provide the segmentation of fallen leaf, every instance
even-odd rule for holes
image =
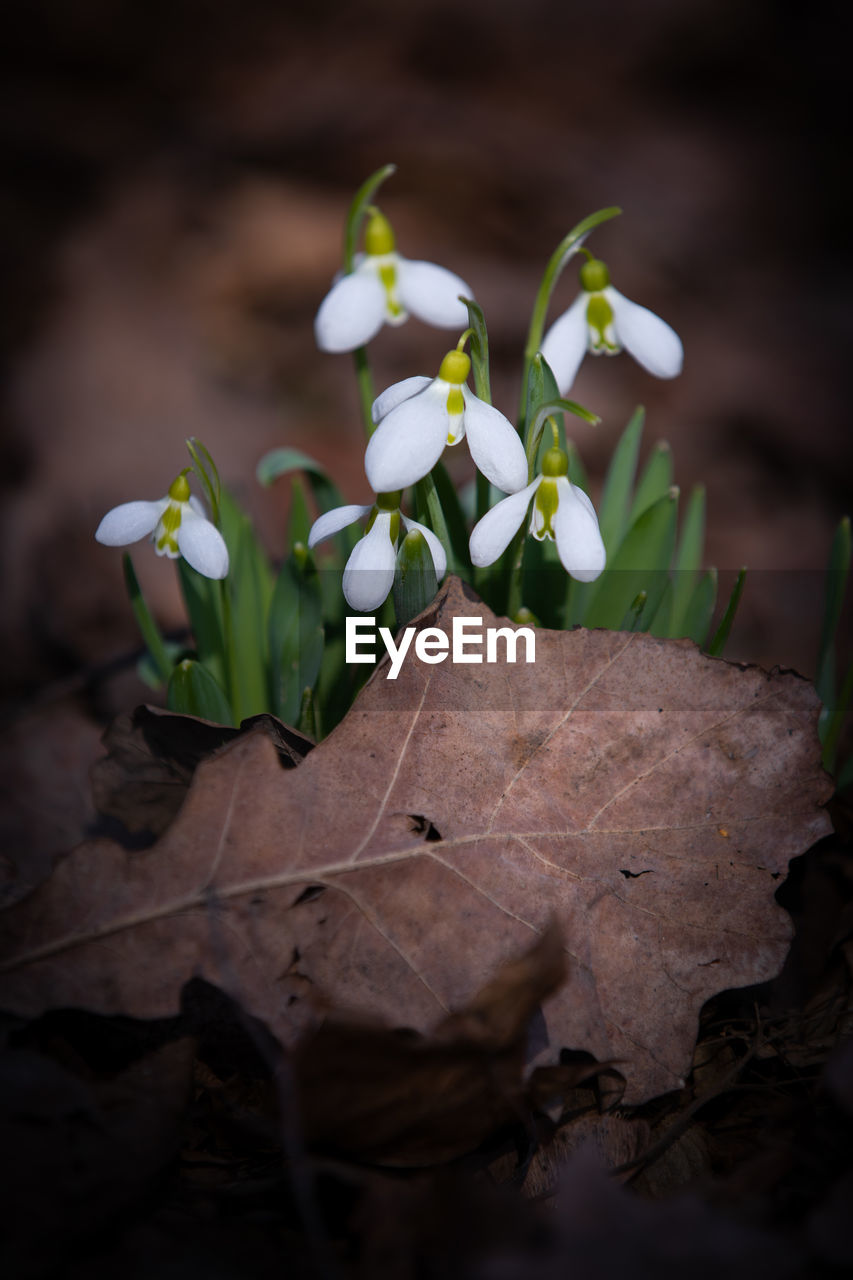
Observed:
[[[283,767],[295,767],[314,745],[310,740],[268,714],[250,717],[237,729],[190,716],[174,714],[155,707],[139,706],[131,713],[118,716],[104,733],[103,741],[108,753],[94,763],[91,772],[93,794],[99,812],[120,821],[130,833],[162,834],[180,809],[198,764],[244,732],[257,727],[267,733],[277,750]]]
[[[626,633],[537,631],[535,664],[424,665],[411,656],[394,682],[383,661],[343,723],[295,769],[283,772],[268,737],[251,732],[199,767],[180,813],[156,847],[130,854],[109,840],[90,841],[59,865],[49,883],[6,915],[1,1002],[24,1015],[62,1004],[153,1018],[176,1010],[181,984],[196,974],[224,988],[291,1045],[327,1003],[367,1011],[395,1025],[425,1031],[472,999],[502,963],[526,950],[554,917],[566,938],[570,978],[546,1003],[531,1032],[530,1060],[554,1063],[565,1046],[616,1061],[627,1078],[626,1103],[678,1087],[691,1060],[699,1008],[717,990],[766,980],[780,968],[790,939],[790,919],[772,898],[789,860],[829,830],[823,803],[833,788],[820,766],[816,693],[797,675],[708,659],[691,643]],[[458,580],[450,580],[417,624],[451,630],[454,615],[496,620]]]
[[[565,956],[559,931],[552,925],[526,954],[505,964],[467,1008],[446,1018],[428,1038],[384,1027],[328,1019],[298,1047],[293,1065],[299,1091],[301,1128],[310,1147],[380,1163],[411,1166],[444,1162],[474,1149],[493,1132],[528,1116],[530,1095],[522,1082],[527,1024],[545,998],[559,987],[565,976]],[[597,1068],[588,1064],[567,1071],[566,1088],[596,1073]]]

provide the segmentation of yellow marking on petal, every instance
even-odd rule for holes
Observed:
[[[181,525],[182,511],[182,503],[172,500],[167,506],[160,518],[153,534],[156,552],[160,555],[165,554],[173,558],[179,556],[179,551],[176,534]],[[181,476],[173,484],[170,489],[170,494],[178,485],[178,481],[183,479],[186,485],[185,477]],[[186,489],[189,494],[189,485]]]
[[[602,294],[597,293],[590,296],[586,312],[586,317],[590,332],[591,349],[596,352],[607,351],[614,354],[620,349],[613,335],[613,312],[609,302]]]
[[[403,308],[399,301],[396,291],[396,267],[391,264],[385,264],[379,267],[379,278],[385,290],[386,298],[386,309],[391,317],[399,317],[403,315]]]
[[[155,548],[158,554],[165,554],[176,557],[179,553],[177,541],[174,535],[166,530],[157,540],[155,544]]]
[[[545,477],[541,482],[535,494],[533,512],[530,529],[534,537],[541,541],[547,538],[554,540],[553,519],[557,511],[559,500],[559,493],[556,480]],[[536,515],[541,518],[541,525],[537,528]]]
[[[447,411],[450,417],[460,417],[464,412],[464,401],[460,387],[456,386],[452,386],[448,394],[446,403]]]
[[[171,535],[177,532],[178,528],[180,527],[182,515],[181,506],[175,502],[170,502],[162,515],[158,524],[158,530]]]

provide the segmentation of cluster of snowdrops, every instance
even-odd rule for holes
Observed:
[[[161,499],[123,503],[104,516],[95,536],[105,545],[122,546],[150,536],[157,553],[178,560],[193,639],[163,637],[143,600],[130,558],[124,559],[128,589],[147,647],[146,668],[151,681],[166,681],[171,706],[233,723],[259,711],[271,711],[320,735],[344,713],[365,673],[345,673],[341,653],[340,587],[347,606],[401,626],[428,604],[448,568],[469,580],[487,604],[517,620],[553,626],[592,625],[645,630],[707,641],[716,594],[715,572],[701,570],[705,493],[697,486],[679,527],[670,451],[659,446],[636,480],[643,412],[636,411],[615,447],[597,516],[577,449],[566,431],[566,422],[598,423],[596,415],[567,397],[585,353],[614,355],[624,348],[652,375],[670,379],[682,370],[682,343],[668,323],[614,289],[606,265],[584,242],[620,210],[602,209],[574,227],[549,260],[532,311],[522,363],[520,407],[515,425],[491,401],[486,320],[468,283],[442,266],[401,256],[390,222],[377,205],[377,190],[394,169],[388,165],[368,179],[353,200],[346,223],[343,266],[314,320],[317,344],[324,353],[354,353],[357,388],[367,440],[363,469],[375,496],[367,503],[346,504],[318,463],[290,448],[273,451],[258,466],[265,484],[291,472],[290,549],[276,573],[255,541],[249,523],[221,489],[214,462],[200,441],[188,441],[191,460]],[[437,375],[411,376],[375,395],[367,346],[384,325],[399,326],[410,316],[460,336],[437,362]],[[580,290],[572,305],[546,328],[547,313],[557,279],[573,256],[578,258]],[[460,491],[451,483],[441,461],[445,449],[466,442],[477,473]],[[331,538],[338,559],[314,561],[314,548]],[[190,473],[200,481],[209,509],[190,491]]]

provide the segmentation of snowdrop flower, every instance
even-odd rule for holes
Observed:
[[[393,584],[396,564],[396,552],[401,520],[407,532],[418,530],[427,541],[438,581],[442,579],[446,570],[447,560],[445,550],[437,536],[429,529],[403,515],[399,509],[401,493],[397,492],[378,492],[373,506],[349,505],[334,509],[319,517],[312,526],[308,540],[309,548],[365,516],[369,516],[365,533],[350,555],[343,573],[342,587],[345,598],[351,607],[362,612],[369,612],[379,607],[386,598]]]
[[[542,473],[523,489],[498,502],[474,527],[469,544],[472,563],[479,567],[490,565],[502,554],[523,522],[532,498],[534,498],[529,532],[538,540],[548,538],[556,541],[558,555],[566,571],[579,581],[588,582],[597,578],[604,569],[606,556],[594,508],[586,493],[568,480],[568,457],[562,449],[554,446],[544,454]]]
[[[191,495],[186,473],[182,472],[170,486],[167,496],[155,501],[136,501],[123,504],[109,511],[101,521],[95,534],[97,541],[108,546],[122,546],[134,543],[147,535],[151,536],[157,554],[174,559],[182,555],[197,572],[210,579],[223,579],[228,572],[229,562],[227,547],[219,531],[206,516],[201,502]]]
[[[375,491],[402,489],[422,479],[432,469],[447,444],[454,445],[467,435],[470,452],[477,467],[502,492],[515,492],[525,484],[528,473],[524,447],[512,424],[497,410],[471,393],[465,384],[472,361],[461,349],[449,352],[442,361],[437,378],[411,377],[391,386],[373,403],[372,418],[379,425],[366,447],[365,466],[367,477]]]
[[[672,328],[649,310],[629,300],[611,286],[609,272],[603,261],[592,258],[581,267],[580,276],[583,291],[568,310],[550,327],[542,342],[541,353],[553,371],[561,394],[565,395],[571,386],[586,350],[596,354],[615,355],[624,348],[652,375],[662,378],[673,378],[681,372],[683,359],[682,343]]]
[[[407,260],[396,252],[394,235],[389,222],[378,210],[374,210],[368,222],[365,235],[365,254],[360,256],[353,271],[337,280],[321,305],[315,319],[315,337],[320,350],[336,353],[353,350],[365,344],[377,334],[383,324],[400,325],[412,314],[437,328],[462,328],[468,321],[467,307],[459,300],[459,295],[472,296],[469,286],[460,278],[446,269],[428,262]]]

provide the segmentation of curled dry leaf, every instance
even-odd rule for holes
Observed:
[[[507,962],[466,1008],[446,1018],[428,1038],[366,1023],[327,1019],[313,1035],[306,1036],[295,1054],[302,1130],[311,1146],[385,1164],[420,1165],[443,1162],[473,1149],[493,1132],[527,1114],[535,1097],[532,1079],[524,1088],[523,1073],[527,1026],[542,1001],[558,988],[565,976],[565,955],[559,931],[553,924],[524,955]],[[563,1090],[597,1073],[595,1065],[567,1067]]]
[[[745,668],[706,657],[693,645],[633,633],[537,631],[535,664],[423,665],[412,655],[392,682],[383,662],[342,724],[295,769],[282,772],[274,747],[263,733],[244,736],[199,768],[179,815],[155,847],[132,855],[106,839],[84,844],[59,866],[45,886],[6,914],[0,1003],[23,1014],[62,1004],[154,1017],[176,1010],[181,984],[196,973],[224,987],[291,1045],[325,1002],[369,1011],[394,1025],[426,1030],[466,1005],[503,962],[526,951],[555,917],[566,940],[570,980],[544,1002],[530,1045],[540,1063],[554,1062],[564,1045],[621,1063],[629,1103],[677,1087],[690,1061],[699,1007],[716,990],[765,980],[778,971],[789,943],[790,921],[772,896],[789,862],[829,829],[822,807],[832,788],[820,767],[815,691],[796,675]],[[451,631],[454,614],[496,619],[454,579],[418,622]]]
[[[119,716],[108,728],[102,738],[108,753],[94,763],[91,772],[93,794],[99,813],[118,819],[132,834],[147,832],[154,836],[161,835],[175,817],[186,795],[195,770],[200,762],[237,738],[241,732],[253,727],[266,733],[275,746],[283,767],[295,767],[314,745],[311,740],[268,714],[253,716],[243,722],[240,729],[215,724],[196,717],[174,714],[155,707],[139,706],[131,713]]]

